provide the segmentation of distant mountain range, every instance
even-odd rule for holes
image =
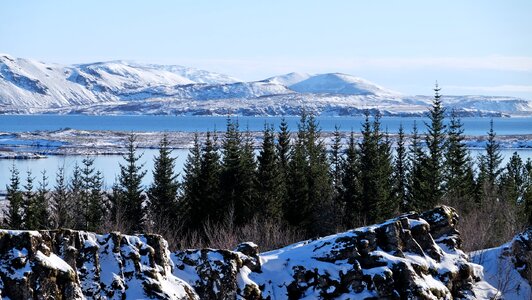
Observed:
[[[432,96],[409,96],[390,90],[358,77],[340,73],[316,74],[291,73],[251,82],[244,82],[227,75],[175,65],[142,64],[125,61],[115,61],[73,65],[62,65],[0,55],[0,113],[38,113],[123,114],[223,115],[231,114],[248,115],[296,115],[303,109],[320,115],[359,115],[366,109],[376,109],[387,115],[416,115],[424,113],[432,100]],[[488,96],[444,96],[443,101],[446,106],[455,108],[466,115],[532,115],[532,102],[521,98]]]

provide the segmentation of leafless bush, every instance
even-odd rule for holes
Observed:
[[[496,199],[493,199],[488,202],[483,203],[479,208],[472,210],[468,212],[458,211],[461,217],[458,227],[462,237],[463,245],[463,249],[468,252],[498,246],[510,240],[519,232],[524,229],[524,225],[519,216],[519,207],[510,203]]]

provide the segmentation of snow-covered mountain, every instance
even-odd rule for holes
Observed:
[[[261,81],[244,82],[227,75],[174,65],[143,64],[125,61],[115,61],[73,65],[62,65],[0,55],[0,113],[68,113],[101,114],[196,114],[289,115],[298,114],[303,108],[316,114],[339,115],[350,115],[359,114],[366,109],[376,109],[386,114],[419,114],[425,112],[431,101],[432,96],[407,96],[380,86],[361,78],[341,73],[314,74],[292,73],[271,77]],[[472,115],[498,114],[521,115],[532,115],[532,102],[523,99],[510,97],[466,96],[447,96],[443,98],[445,105]]]

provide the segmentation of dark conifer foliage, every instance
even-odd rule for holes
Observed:
[[[445,110],[441,101],[440,89],[437,83],[434,89],[435,93],[431,109],[429,111],[429,122],[425,124],[427,128],[427,133],[425,139],[426,146],[428,150],[427,158],[424,164],[424,169],[426,184],[426,189],[424,189],[421,201],[425,202],[424,208],[431,208],[441,201],[443,193],[443,189],[442,185],[443,181],[443,152],[446,135],[446,126],[444,123],[444,118]]]
[[[74,205],[68,191],[68,185],[65,173],[64,167],[60,167],[56,174],[56,183],[51,193],[51,212],[52,226],[55,228],[71,228],[73,225],[73,218],[72,214]]]
[[[21,189],[20,188],[20,177],[18,171],[14,165],[10,168],[11,175],[10,180],[10,184],[6,188],[7,192],[6,199],[9,203],[9,207],[7,211],[5,211],[5,221],[6,225],[10,228],[19,230],[24,228],[23,219],[24,215],[23,209],[24,205],[23,201],[24,201]]]
[[[142,179],[146,174],[147,170],[143,170],[143,165],[139,164],[139,161],[143,154],[137,154],[136,137],[133,135],[129,135],[127,142],[127,151],[123,158],[125,160],[125,164],[120,164],[120,172],[119,181],[123,200],[125,204],[124,215],[126,221],[134,232],[140,231],[144,228],[146,213],[144,205],[145,198],[144,189],[142,185]]]
[[[275,135],[273,127],[269,125],[264,126],[262,146],[257,158],[258,164],[256,186],[258,201],[256,208],[259,210],[259,217],[263,219],[279,222],[282,218],[282,205],[284,188],[283,183],[284,177],[280,169],[279,159],[276,152],[275,143]]]
[[[190,227],[194,229],[201,229],[208,220],[215,223],[221,222],[225,217],[231,207],[221,198],[220,191],[220,180],[221,168],[220,157],[218,153],[217,138],[215,133],[211,137],[211,133],[207,131],[206,139],[202,148],[198,181],[198,185],[197,196],[191,199],[194,201],[190,204],[190,210],[189,214],[190,222]]]
[[[453,109],[450,118],[447,141],[444,154],[445,159],[443,176],[444,174],[445,185],[444,189],[445,193],[445,202],[453,206],[462,208],[466,212],[474,208],[475,200],[475,188],[474,173],[471,159],[469,156],[469,152],[464,142],[463,129],[463,125]]]
[[[348,141],[348,143],[342,163],[342,168],[341,189],[339,195],[343,210],[342,222],[348,229],[360,225],[362,208],[360,194],[359,169],[359,163],[357,151],[357,142],[353,131],[351,131]]]
[[[422,147],[420,136],[419,136],[416,122],[414,121],[413,129],[411,137],[411,143],[409,147],[408,164],[409,171],[408,173],[407,202],[403,209],[406,211],[419,211],[428,208],[427,202],[423,200],[428,189],[424,171],[424,164],[427,159]]]
[[[153,181],[148,190],[147,193],[149,201],[149,207],[152,220],[157,220],[158,223],[170,225],[169,224],[177,218],[178,200],[178,194],[179,184],[177,180],[178,175],[174,171],[176,158],[171,156],[172,151],[171,150],[167,135],[165,134],[159,144],[159,153],[154,162],[153,177]]]
[[[184,165],[184,175],[182,185],[182,199],[178,208],[178,213],[184,224],[191,226],[192,219],[191,218],[194,206],[199,204],[201,200],[199,198],[201,186],[199,185],[202,159],[202,151],[198,133],[194,133],[193,147],[190,150]]]
[[[397,141],[395,158],[394,165],[394,189],[395,197],[397,197],[399,208],[398,206],[399,210],[403,212],[407,210],[406,207],[408,203],[408,163],[407,158],[408,152],[405,143],[405,136],[403,127],[402,122],[399,127]]]

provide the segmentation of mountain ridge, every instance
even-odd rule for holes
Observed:
[[[432,96],[409,96],[387,89],[362,78],[342,73],[309,74],[296,72],[270,77],[263,80],[246,82],[223,74],[175,65],[144,64],[121,60],[80,64],[64,65],[14,57],[2,54],[0,58],[0,113],[72,113],[95,114],[183,114],[187,115],[235,113],[245,115],[294,115],[304,108],[316,114],[341,115],[359,114],[366,109],[376,109],[386,114],[399,115],[421,114],[430,106]],[[532,101],[514,97],[476,96],[444,96],[443,104],[467,114],[488,115],[532,115]]]

